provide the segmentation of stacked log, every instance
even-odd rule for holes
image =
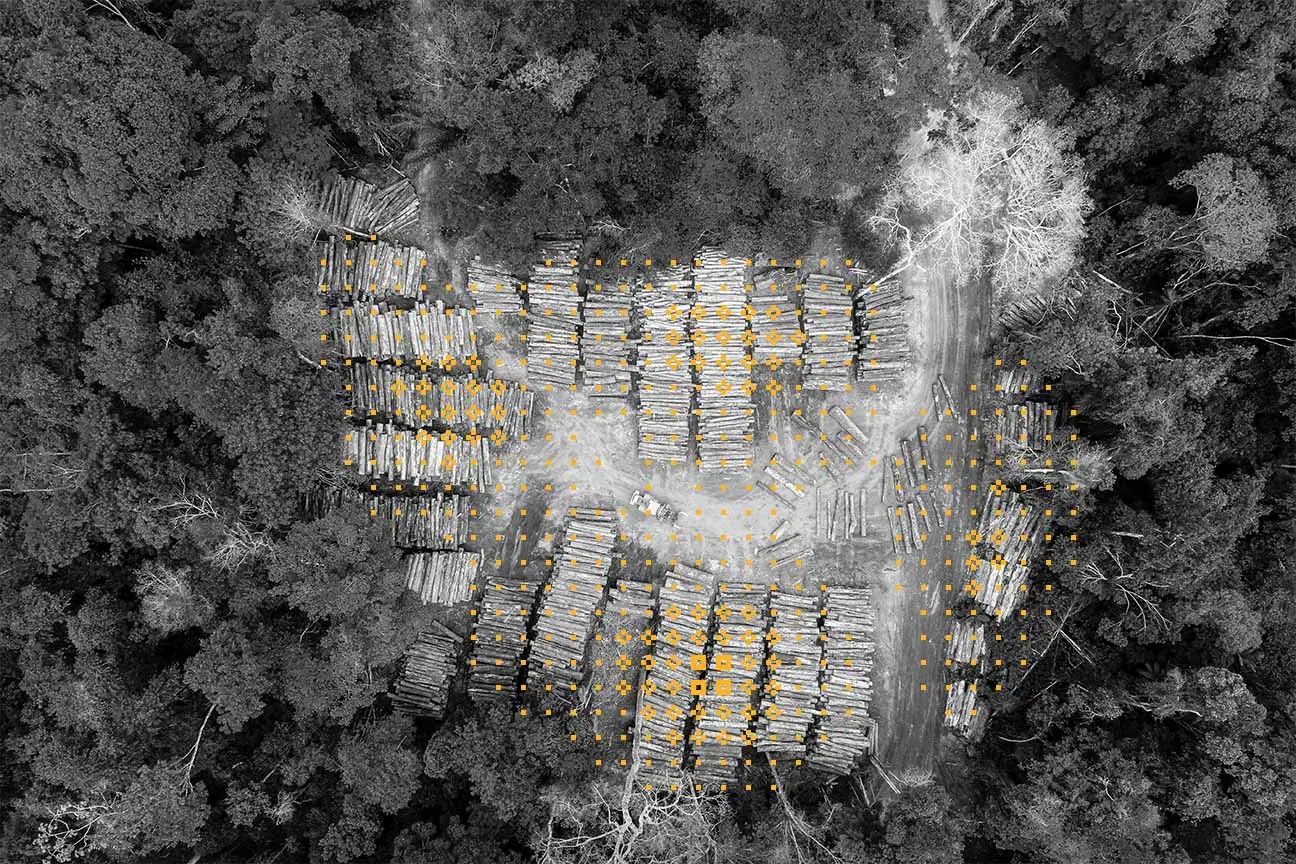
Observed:
[[[596,732],[608,725],[626,734],[632,726],[635,698],[643,669],[641,662],[648,653],[657,601],[653,584],[621,581],[609,591],[606,605],[598,619],[598,625],[592,643],[593,660],[590,677],[586,685],[590,694]]]
[[[992,422],[993,442],[996,453],[1000,454],[1020,449],[1042,452],[1052,445],[1059,411],[1053,404],[1041,401],[1027,401],[997,408]]]
[[[349,366],[345,389],[348,394],[353,415],[361,417],[386,417],[410,427],[437,425],[458,431],[502,432],[506,440],[518,440],[528,433],[535,395],[522,383],[488,376],[484,379],[421,375],[391,366],[366,363],[354,363]]]
[[[488,264],[478,259],[467,265],[467,289],[477,309],[497,315],[511,315],[521,313],[523,306],[520,290],[520,281],[503,265]]]
[[[578,376],[581,296],[579,260],[582,244],[578,238],[547,240],[540,249],[540,261],[531,268],[525,289],[527,300],[527,372],[533,381],[546,386],[574,387]]]
[[[416,191],[409,181],[402,179],[380,188],[359,179],[337,177],[321,182],[317,191],[319,210],[327,223],[331,232],[385,237],[406,234],[417,228],[419,221],[419,204]]]
[[[969,685],[962,680],[954,680],[947,685],[947,698],[945,708],[944,725],[966,734],[977,713],[976,704],[976,684]]]
[[[426,288],[423,276],[427,261],[426,253],[417,247],[391,245],[382,241],[351,243],[333,236],[319,246],[320,273],[319,286],[321,292],[335,291],[368,302],[391,298],[417,298]]]
[[[386,303],[368,304],[357,303],[333,308],[334,333],[342,356],[351,359],[418,361],[422,363],[439,365],[448,370],[455,368],[472,369],[477,363],[477,338],[474,320],[469,309],[460,307],[447,308],[441,300],[433,304],[418,303],[411,309],[395,308]]]
[[[856,341],[852,319],[852,300],[848,289],[841,277],[824,274],[810,274],[803,287],[803,308],[802,321],[807,338],[804,348],[803,379],[807,388],[828,391],[845,391],[849,389],[852,365],[855,361]]]
[[[675,776],[684,766],[687,724],[698,694],[705,685],[706,647],[712,622],[713,576],[678,564],[667,575],[659,596],[659,630],[650,659],[651,665],[641,690],[635,728],[634,758],[640,777],[650,783]]]
[[[1015,492],[998,495],[993,489],[987,493],[978,530],[980,550],[985,554],[971,558],[966,566],[973,592],[982,608],[999,618],[1009,615],[1017,607],[1025,588],[1032,559],[1039,545],[1044,516],[1039,509],[1025,503]]]
[[[792,460],[775,451],[771,456],[769,463],[764,467],[763,472],[770,480],[761,483],[768,483],[769,490],[779,499],[791,504],[800,499],[805,499],[815,488],[813,478]]]
[[[418,594],[424,604],[451,605],[471,600],[482,559],[481,553],[453,550],[449,551],[415,552],[406,556],[406,584],[408,589]]]
[[[960,621],[955,623],[951,631],[946,637],[948,643],[947,656],[954,662],[976,665],[984,654],[985,647],[984,636],[984,626],[967,621]]]
[[[581,341],[581,363],[585,388],[592,396],[615,397],[627,397],[632,385],[632,343],[629,338],[631,323],[631,299],[629,285],[624,283],[599,282],[592,286],[585,299]]]
[[[771,271],[754,279],[748,312],[752,328],[754,358],[758,363],[777,358],[777,362],[799,362],[806,336],[801,327],[799,309],[794,299],[789,296],[787,284],[788,276],[782,271]]]
[[[751,379],[751,360],[748,343],[751,335],[747,325],[748,287],[745,282],[746,265],[744,259],[735,259],[719,249],[704,248],[694,258],[694,282],[695,298],[692,314],[692,324],[698,400],[695,412],[697,418],[697,464],[702,472],[736,471],[751,466],[755,421],[752,397],[755,387]]]
[[[711,783],[727,783],[735,778],[744,747],[756,743],[752,728],[756,715],[757,682],[765,650],[765,619],[769,592],[767,587],[748,584],[720,584],[714,613],[716,625],[708,656],[704,695],[699,698],[697,717],[691,737],[692,770],[699,781]]]
[[[461,436],[448,432],[439,436],[422,429],[415,431],[400,428],[388,423],[372,423],[361,429],[351,429],[343,435],[343,465],[354,468],[361,476],[385,480],[417,483],[434,482],[483,489],[491,482],[493,461],[488,440],[478,435]]]
[[[468,539],[469,517],[471,502],[469,497],[439,492],[434,495],[426,494],[406,497],[370,496],[369,513],[372,518],[382,520],[390,526],[390,535],[395,545],[404,548],[441,550],[458,548]]]
[[[771,543],[757,548],[757,554],[762,562],[775,569],[806,560],[814,556],[813,540],[788,529],[788,524],[785,519],[775,526],[770,535]],[[758,485],[772,492],[770,487],[762,482]]]
[[[815,523],[815,535],[833,541],[844,541],[853,538],[866,536],[866,492],[862,487],[858,490],[839,489],[825,491],[821,486],[815,489],[816,514]]]
[[[539,584],[517,580],[498,580],[486,582],[481,600],[474,612],[476,624],[472,637],[473,651],[469,664],[469,693],[475,701],[511,701],[517,692],[517,682],[521,659],[527,644],[528,623]]]
[[[805,757],[810,738],[810,727],[816,713],[824,645],[820,624],[821,610],[818,592],[808,593],[795,589],[790,591],[778,590],[771,593],[767,634],[768,654],[765,661],[768,677],[762,691],[756,746],[759,752],[796,757]]]
[[[688,317],[693,304],[692,274],[686,267],[672,267],[638,286],[633,298],[642,336],[638,347],[639,393],[639,457],[645,461],[675,465],[687,464],[689,455],[693,389],[692,372],[692,344],[688,337]]]
[[[869,715],[872,693],[871,677],[874,653],[874,615],[870,588],[830,587],[825,594],[823,628],[825,639],[819,717],[808,759],[811,767],[837,774],[849,774],[857,758],[870,751],[872,722]]]
[[[438,622],[433,622],[429,630],[425,631],[407,651],[390,697],[395,710],[411,715],[438,718],[444,713],[450,685],[454,677],[463,641],[461,636]]]
[[[994,391],[1003,399],[1012,402],[1025,399],[1039,390],[1040,384],[1040,378],[1030,367],[1019,364],[1008,364],[998,367],[995,379]]]
[[[572,508],[565,519],[560,547],[555,556],[556,566],[545,589],[528,660],[529,678],[549,690],[574,695],[584,674],[583,661],[596,614],[604,595],[612,562],[612,552],[619,533],[614,507],[599,508]]]
[[[855,313],[860,333],[860,342],[856,372],[857,380],[873,385],[900,380],[911,360],[905,305],[908,299],[902,293],[898,281],[877,284],[867,282],[861,272],[855,287]]]

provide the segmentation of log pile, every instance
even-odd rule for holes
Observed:
[[[946,637],[949,643],[947,653],[949,659],[961,663],[976,665],[984,654],[985,647],[983,626],[969,621],[960,621],[955,623],[951,631]]]
[[[820,601],[817,593],[809,593],[798,590],[771,592],[767,634],[768,653],[765,663],[768,674],[762,693],[756,747],[762,753],[804,757],[807,751],[810,727],[815,715],[819,696],[819,680],[824,645],[820,622]]]
[[[891,499],[886,509],[893,551],[897,554],[924,550],[929,537],[936,537],[946,525],[945,513],[933,490],[937,488],[935,468],[931,454],[928,429],[919,425],[913,436],[900,439],[898,452],[890,453],[883,461],[884,499]]]
[[[368,302],[391,298],[417,298],[426,288],[423,276],[427,261],[426,253],[414,246],[395,246],[381,241],[349,243],[339,237],[331,237],[319,246],[320,271],[319,286],[321,292],[333,291]]]
[[[477,339],[475,324],[469,309],[460,307],[447,308],[441,300],[433,304],[420,303],[409,309],[393,307],[386,303],[371,304],[355,303],[333,308],[334,333],[342,356],[351,359],[420,361],[425,364],[437,364],[448,370],[455,367],[470,368],[476,363]]]
[[[953,680],[947,685],[947,698],[945,708],[944,725],[964,733],[967,732],[977,714],[976,703],[976,684],[969,685],[962,680]]]
[[[414,552],[406,556],[406,584],[408,589],[418,594],[424,604],[451,605],[471,600],[480,568],[482,557],[480,553],[453,550],[449,551]]]
[[[469,665],[469,693],[475,701],[511,701],[517,692],[517,682],[521,659],[527,645],[527,629],[539,584],[518,580],[486,581],[480,603],[474,611],[476,626],[472,636],[473,650]]]
[[[757,554],[763,563],[768,563],[772,570],[814,557],[813,540],[789,529],[787,520],[782,520],[774,528],[769,536],[771,543],[757,548]],[[768,491],[769,487],[762,481],[760,485]]]
[[[535,395],[521,383],[489,376],[484,380],[415,374],[392,366],[354,362],[348,368],[346,387],[353,415],[366,418],[387,417],[411,428],[436,425],[463,432],[478,430],[487,434],[499,429],[508,440],[518,440],[528,432]]]
[[[846,391],[849,387],[852,365],[855,361],[856,343],[852,318],[852,300],[849,291],[841,277],[824,274],[810,274],[803,285],[803,308],[802,321],[807,339],[804,349],[803,366],[803,380],[809,389],[829,391]]]
[[[982,510],[978,533],[980,555],[969,558],[966,565],[972,592],[983,609],[999,618],[1009,615],[1018,605],[1024,593],[1032,559],[1039,545],[1043,519],[1040,509],[1027,504],[1015,493],[996,494],[992,488],[988,493]]]
[[[404,548],[443,550],[459,547],[468,539],[471,502],[469,497],[438,492],[407,497],[371,496],[368,509],[371,517],[386,522],[390,528],[390,535],[395,545]]]
[[[807,498],[815,489],[813,478],[792,460],[775,451],[762,472],[768,479],[761,479],[761,483],[773,496],[787,504],[792,505],[798,500]]]
[[[656,606],[655,587],[649,583],[619,581],[617,585],[609,590],[606,605],[598,619],[598,625],[592,641],[593,662],[590,677],[586,684],[595,716],[594,724],[596,731],[608,724],[624,733],[632,726],[635,700],[643,668],[641,662],[648,651]]]
[[[592,396],[628,397],[632,382],[632,343],[629,338],[631,323],[631,297],[628,283],[597,282],[590,289],[585,300],[581,339],[581,362],[584,386]]]
[[[528,660],[529,679],[549,690],[574,694],[584,674],[582,661],[595,621],[595,614],[603,599],[612,562],[612,553],[619,531],[614,507],[598,508],[572,508],[565,520],[559,549],[555,554],[555,569],[545,589]]]
[[[419,483],[434,482],[484,489],[492,477],[492,457],[488,440],[476,434],[464,437],[448,432],[439,436],[422,429],[414,431],[401,428],[389,423],[371,423],[362,428],[353,428],[343,435],[343,464],[354,469],[362,476],[383,480]]]
[[[905,304],[908,298],[903,296],[897,281],[880,284],[865,283],[861,272],[855,289],[856,317],[860,333],[860,342],[856,371],[857,380],[873,385],[900,380],[911,360]]]
[[[705,678],[706,647],[712,620],[713,576],[686,566],[676,566],[667,575],[659,596],[659,627],[651,658],[651,666],[641,691],[635,727],[634,758],[641,777],[650,782],[671,777],[683,769],[687,722]]]
[[[477,259],[467,266],[467,289],[474,302],[476,309],[498,315],[511,315],[521,313],[523,306],[520,290],[520,281],[502,265],[487,264]]]
[[[694,282],[695,298],[692,314],[697,393],[697,464],[702,472],[734,471],[751,466],[755,421],[752,396],[754,391],[748,342],[751,337],[746,320],[748,288],[745,282],[745,260],[731,258],[722,250],[707,248],[700,251],[694,258]]]
[[[748,313],[753,334],[753,351],[756,362],[765,362],[775,357],[780,362],[799,362],[806,336],[801,328],[800,311],[794,299],[789,296],[786,282],[788,276],[782,271],[770,271],[754,280]]]
[[[574,386],[578,377],[581,295],[579,258],[582,244],[578,238],[545,241],[540,250],[540,261],[531,268],[525,289],[527,301],[527,353],[526,364],[529,377],[539,384],[569,388]]]
[[[815,532],[817,536],[833,541],[842,541],[866,536],[865,512],[866,508],[866,494],[863,488],[856,491],[844,489],[826,490],[818,486],[815,491],[816,516],[815,521]]]
[[[767,587],[748,584],[720,584],[714,614],[716,625],[707,661],[706,691],[699,700],[697,717],[691,737],[692,768],[696,778],[703,782],[725,783],[735,778],[744,747],[755,743],[755,735],[751,730],[756,714],[757,683],[765,653],[765,618],[769,592]]]
[[[692,376],[692,344],[689,339],[688,322],[693,302],[692,274],[686,267],[673,267],[658,273],[654,279],[638,286],[633,299],[642,336],[638,347],[639,393],[639,457],[648,462],[675,464],[687,464],[690,450],[693,385]]]
[[[825,639],[819,718],[808,758],[811,767],[837,774],[848,774],[857,758],[870,751],[872,744],[870,737],[871,719],[869,715],[872,693],[871,677],[874,653],[874,614],[870,588],[830,587],[825,594],[823,628]]]
[[[1000,454],[1020,449],[1042,452],[1052,445],[1059,411],[1053,404],[1040,401],[1028,401],[996,408],[991,427],[995,451]]]
[[[461,636],[438,622],[433,622],[429,630],[425,631],[407,651],[390,697],[394,708],[402,713],[437,718],[444,714],[450,684],[454,677],[463,641]]]
[[[386,237],[409,233],[417,227],[419,220],[419,202],[413,185],[403,178],[380,188],[359,179],[335,177],[320,184],[317,194],[319,209],[333,233],[352,234]]]
[[[995,379],[994,392],[1007,401],[1012,402],[1025,399],[1039,390],[1041,384],[1039,376],[1027,366],[1019,364],[1008,364],[998,367]]]

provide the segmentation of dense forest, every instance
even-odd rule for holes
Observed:
[[[301,509],[333,465],[338,401],[301,316],[313,231],[300,200],[326,172],[396,170],[417,180],[439,268],[474,250],[513,255],[541,232],[576,226],[626,250],[687,250],[706,240],[791,255],[830,235],[845,249],[903,265],[881,212],[918,225],[931,214],[894,196],[907,141],[969,127],[977,94],[1006,94],[1021,123],[1040,123],[1088,184],[1068,247],[1023,270],[1065,298],[1039,327],[1001,334],[1001,352],[1025,355],[1074,402],[1087,456],[1105,468],[1058,521],[1077,536],[1072,564],[1059,557],[1048,572],[1056,618],[1031,618],[1036,661],[990,697],[991,718],[976,741],[946,740],[933,781],[871,803],[808,775],[785,777],[786,794],[732,794],[707,844],[629,860],[972,862],[1281,862],[1296,854],[1296,244],[1296,4],[1286,0],[960,0],[954,3],[758,0],[268,0],[17,0],[0,6],[0,221],[9,244],[0,285],[0,858],[6,861],[504,862],[532,860],[556,802],[597,780],[586,729],[577,718],[527,718],[459,706],[441,723],[394,714],[385,695],[394,665],[433,614],[405,592],[390,541],[362,514],[312,518]],[[792,849],[780,831],[795,812],[815,840]]]

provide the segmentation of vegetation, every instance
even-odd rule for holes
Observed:
[[[0,8],[0,222],[8,242],[0,298],[0,858],[9,861],[477,862],[659,860],[666,827],[690,838],[691,860],[1110,862],[1274,862],[1296,857],[1296,453],[1296,126],[1290,1],[959,0],[931,24],[926,5],[770,0],[504,2],[500,0],[176,0],[19,0]],[[1057,533],[1076,531],[1075,568],[1059,557],[1047,573],[1057,618],[1031,618],[1034,664],[1004,680],[981,740],[945,749],[936,777],[880,805],[809,775],[782,776],[783,793],[690,799],[671,811],[607,788],[590,730],[577,718],[527,719],[460,706],[439,724],[396,717],[382,694],[402,651],[431,620],[394,576],[395,550],[363,515],[306,518],[300,502],[329,482],[337,408],[329,381],[304,349],[298,297],[318,216],[306,191],[317,176],[360,166],[403,169],[425,193],[428,241],[446,263],[452,249],[520,251],[537,231],[578,226],[626,249],[689,249],[705,238],[780,253],[830,239],[898,265],[925,242],[959,250],[960,271],[1011,297],[1077,286],[1074,302],[1005,347],[1029,357],[1077,406],[1084,481]]]

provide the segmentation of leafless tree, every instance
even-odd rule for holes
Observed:
[[[208,560],[218,567],[228,572],[235,572],[241,567],[259,558],[269,555],[273,549],[273,544],[267,532],[250,528],[246,523],[239,521],[227,529],[221,542],[208,556]]]

